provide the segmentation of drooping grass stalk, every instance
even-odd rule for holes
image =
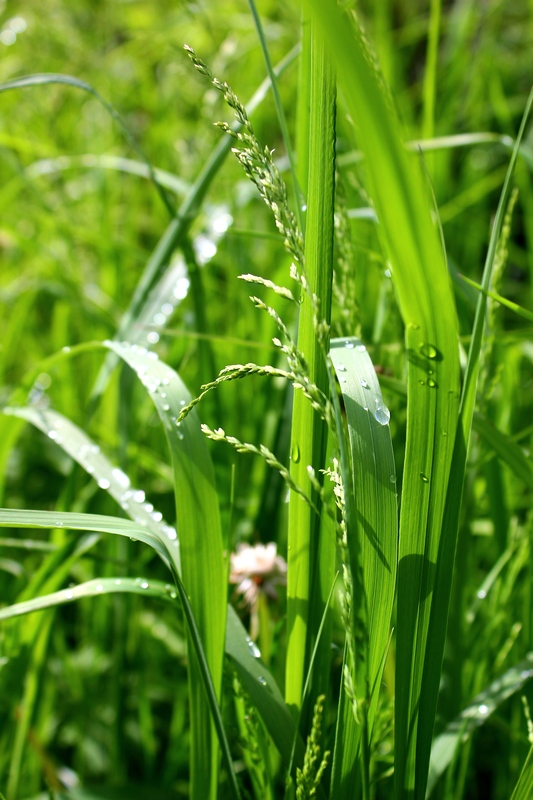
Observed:
[[[299,227],[303,232],[301,200],[300,189],[298,183],[297,170],[294,158],[294,151],[291,145],[287,122],[281,99],[278,85],[268,49],[263,29],[257,9],[254,0],[249,0],[249,4],[258,35],[270,80],[279,123],[284,141],[290,166],[295,204],[295,213]]]
[[[321,341],[317,331],[317,317],[329,326],[331,307],[333,268],[333,247],[335,112],[335,84],[333,70],[323,41],[318,31],[313,29],[310,39],[310,90],[309,159],[306,237],[305,244],[305,274],[310,292],[302,291],[298,333],[298,348],[307,360],[310,380],[327,396],[329,388],[324,356],[328,343],[329,331],[323,330]],[[310,620],[311,582],[313,578],[319,579],[318,564],[320,520],[300,496],[291,493],[289,512],[287,609],[288,617],[288,643],[286,669],[286,701],[300,709],[313,638],[316,634],[321,616]],[[291,445],[291,478],[309,494],[315,495],[308,469],[313,468],[316,474],[324,466],[328,429],[299,391],[294,394]],[[332,581],[322,597],[325,602]]]
[[[164,274],[173,253],[186,236],[217,173],[231,149],[232,141],[230,137],[223,137],[213,150],[183,200],[176,214],[161,237],[149,259],[137,285],[129,306],[122,318],[116,336],[116,340],[128,340],[132,335],[137,319],[141,315],[143,307],[154,287]],[[93,391],[93,404],[98,399],[106,387],[110,373],[117,361],[110,353],[100,372]],[[247,112],[252,113],[261,103],[271,85],[270,78],[266,78],[254,94],[247,106]],[[273,70],[278,77],[292,62],[296,56],[299,48],[295,46]],[[236,122],[233,129],[238,130],[240,126]]]

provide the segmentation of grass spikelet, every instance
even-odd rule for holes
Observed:
[[[297,770],[296,800],[308,800],[316,796],[317,790],[328,763],[330,752],[326,751],[322,754],[322,725],[325,699],[325,695],[319,695],[315,705],[311,731],[307,741],[303,768]]]

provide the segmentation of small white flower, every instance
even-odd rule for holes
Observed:
[[[230,571],[229,582],[236,585],[235,594],[242,596],[242,604],[250,613],[252,638],[256,638],[258,631],[258,613],[260,596],[264,595],[272,600],[277,600],[277,586],[286,586],[287,564],[284,558],[277,554],[277,547],[275,543],[270,543],[266,545],[260,544],[253,546],[246,544],[238,544],[237,551],[230,556]]]

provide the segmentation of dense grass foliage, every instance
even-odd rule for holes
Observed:
[[[0,0],[0,399],[0,796],[6,800],[215,798],[375,800],[526,800],[533,784],[531,704],[533,670],[531,413],[533,397],[533,128],[530,121],[533,27],[531,3],[379,0],[338,6],[333,0],[196,2]]]

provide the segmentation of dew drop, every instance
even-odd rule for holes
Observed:
[[[250,653],[256,658],[260,658],[261,654],[259,649],[256,644],[252,641],[250,637],[247,636],[246,639]]]
[[[258,679],[259,683],[264,686],[268,685],[266,680],[263,676],[259,676]]]
[[[98,486],[102,489],[106,490],[111,486],[110,481],[106,478],[103,477],[98,480]]]
[[[436,381],[431,378],[429,378],[427,382],[428,387],[433,388],[434,388],[437,386]]]
[[[58,439],[58,435],[59,435],[57,431],[53,429],[52,428],[49,432],[48,430],[48,437],[54,441]]]
[[[483,716],[485,716],[488,714],[489,710],[488,706],[485,704],[481,704],[478,708],[478,713]]]
[[[95,586],[95,591],[99,592],[103,591],[104,587],[103,584],[100,583]]]
[[[130,485],[130,481],[128,477],[120,468],[115,468],[111,471],[114,478],[121,487],[125,489],[128,489]]]
[[[177,533],[175,528],[171,526],[165,525],[162,528],[163,531],[167,536],[170,540],[176,540],[177,538]]]
[[[132,499],[133,497],[134,502],[139,503],[143,503],[145,499],[145,492],[142,490],[138,490],[133,493]]]
[[[429,483],[429,479],[425,474],[421,472],[420,475],[421,480],[425,483]]]
[[[150,588],[149,587],[149,583],[146,581],[142,581],[140,585],[141,585],[141,588],[146,589]]]
[[[296,443],[292,445],[291,454],[291,459],[294,463],[298,463],[300,459],[300,451],[299,447]]]
[[[116,579],[115,581],[115,585],[117,585],[117,586],[121,585],[121,579]]]
[[[163,517],[162,513],[158,511],[154,511],[151,515],[152,520],[156,522],[160,522],[161,521]]]
[[[387,425],[390,420],[390,412],[388,408],[384,405],[378,402],[375,409],[374,416],[377,422],[381,425]]]
[[[343,372],[347,371],[345,365],[341,364],[340,364],[338,365],[337,366],[337,370]]]
[[[365,388],[369,388],[369,384],[368,383],[365,379],[361,379],[360,382],[361,387]]]
[[[423,379],[419,379],[419,381],[418,381],[420,385],[425,385],[425,381]]]
[[[168,412],[170,409],[170,408],[169,404],[165,403],[162,407],[164,411]]]
[[[394,474],[390,476],[390,479],[389,479],[392,484],[395,484],[396,482],[396,474],[395,476]]]
[[[68,599],[72,599],[73,597],[73,592],[70,590],[66,590],[65,593],[65,597]]]
[[[63,347],[61,352],[65,353],[66,354],[71,352],[71,348],[68,346],[64,346],[66,347]]]
[[[477,597],[480,599],[485,599],[487,595],[487,593],[485,590],[481,589],[477,592]]]
[[[346,340],[345,343],[345,348],[348,349],[354,349],[355,345],[353,341]]]
[[[367,348],[366,347],[365,345],[361,343],[357,346],[357,350],[361,352],[365,352]]]
[[[422,355],[430,359],[435,359],[437,356],[437,350],[432,344],[426,343],[420,344],[420,351]]]
[[[153,508],[153,504],[146,502],[148,503],[144,503],[143,507],[146,512],[150,514],[153,512],[154,506]]]

